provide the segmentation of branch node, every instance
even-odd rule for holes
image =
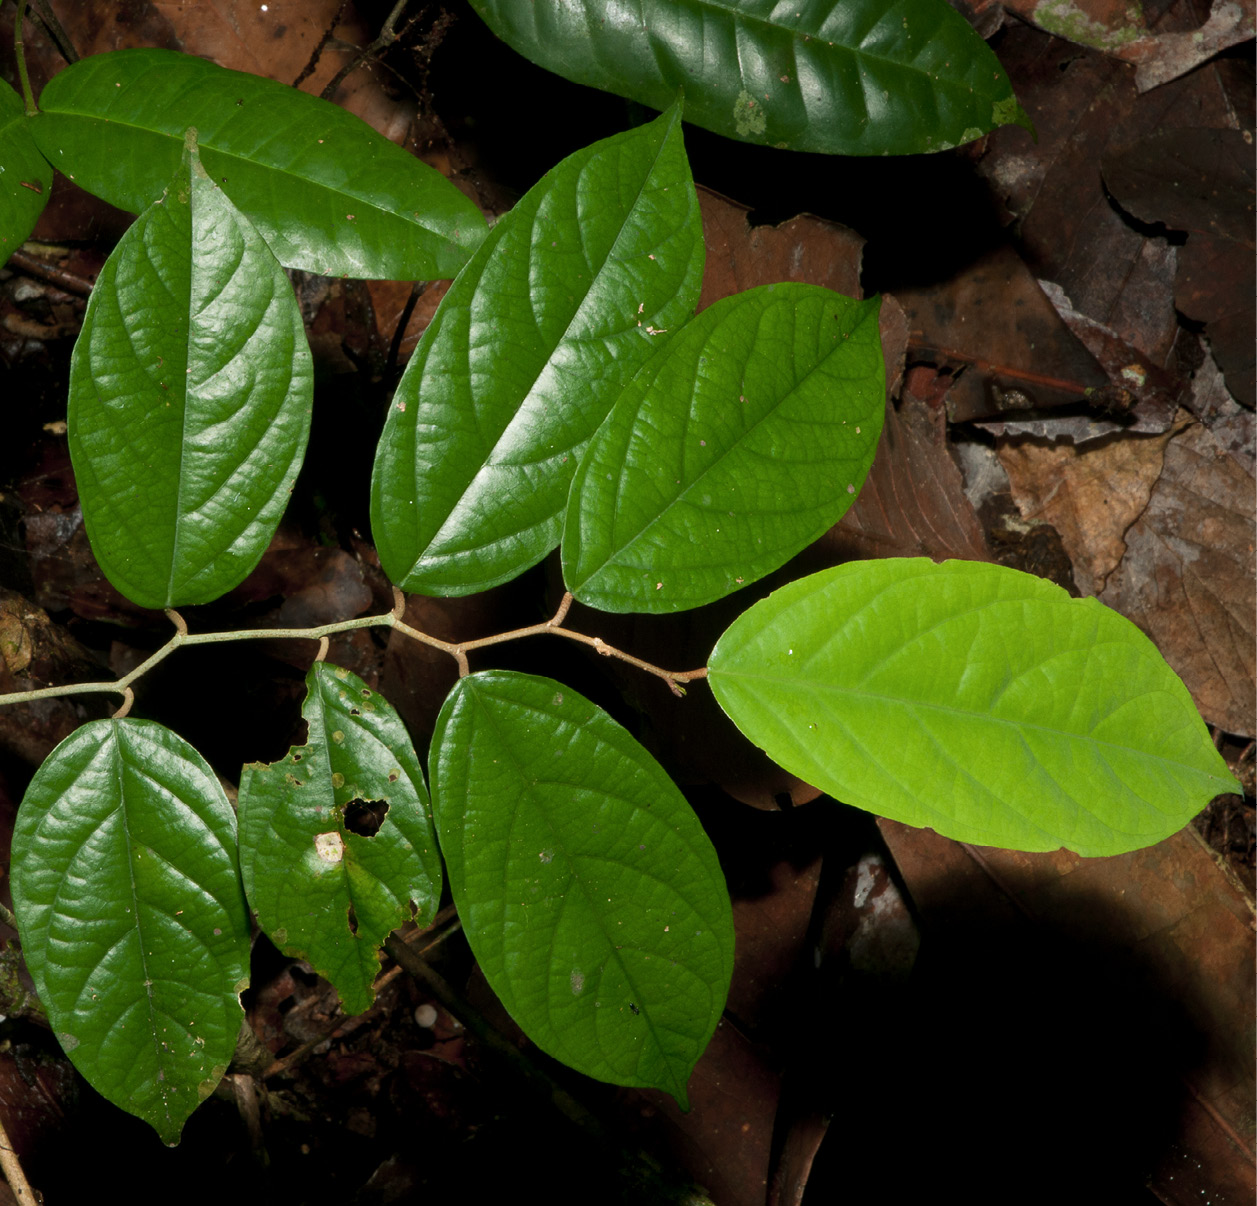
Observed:
[[[573,602],[573,595],[569,592],[565,592],[560,602],[555,614],[547,623],[547,627],[554,628],[560,626],[565,618]]]
[[[391,613],[394,621],[402,621],[406,607],[406,599],[402,590],[394,584],[392,587],[394,603]]]

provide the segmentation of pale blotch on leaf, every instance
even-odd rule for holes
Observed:
[[[315,835],[315,847],[318,857],[323,861],[330,864],[336,864],[343,860],[344,846],[343,840],[339,832],[330,832]]]
[[[583,973],[577,969],[573,969],[570,978],[571,989],[574,995],[579,995],[583,990],[585,984]]]
[[[733,116],[736,130],[739,137],[762,135],[767,127],[767,114],[757,103],[750,93],[744,89],[738,95],[734,103]]]

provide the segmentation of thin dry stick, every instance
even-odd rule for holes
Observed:
[[[461,929],[461,920],[457,917],[455,905],[448,905],[437,914],[430,926],[423,930],[417,930],[399,940],[410,945],[425,937],[430,940],[418,950],[419,955],[424,956]],[[265,1080],[290,1071],[298,1064],[302,1062],[321,1044],[336,1039],[346,1022],[346,1018],[338,1018],[324,1033],[303,1043],[287,1055],[270,1063],[262,1073],[261,1079]],[[400,966],[395,966],[377,978],[374,985],[376,994],[404,971]]]
[[[380,51],[392,45],[401,35],[395,32],[394,26],[410,0],[398,0],[384,22],[379,36],[333,76],[320,95],[324,99],[330,100],[343,80],[356,69],[367,61],[374,58]],[[407,26],[414,24],[415,17]]]
[[[292,83],[291,87],[296,88],[315,71],[320,58],[335,30],[340,24],[351,0],[341,0],[337,13],[325,29],[320,39],[316,45],[306,65]]]
[[[462,929],[461,919],[457,917],[456,906],[451,904],[439,912],[429,927],[400,936],[400,940],[414,947],[422,939],[429,939],[426,943],[418,949],[420,955],[425,956]],[[375,982],[375,989],[377,993],[401,974],[403,969],[398,966],[394,966],[380,975]]]
[[[47,0],[33,0],[35,15],[44,26],[45,30],[56,45],[59,52],[69,65],[78,61],[79,57],[67,33],[60,23]]]
[[[48,262],[19,248],[10,252],[7,266],[49,283],[66,292],[84,297],[90,297],[93,287],[92,283],[86,279]]]
[[[39,1206],[39,1202],[25,1177],[16,1153],[13,1148],[2,1122],[0,1122],[0,1167],[19,1206]]]
[[[393,936],[385,940],[384,949],[407,973],[420,982],[449,1013],[460,1020],[468,1031],[486,1048],[499,1058],[526,1082],[538,1090],[554,1104],[562,1114],[598,1140],[605,1141],[606,1132],[597,1118],[551,1078],[543,1068],[493,1028],[481,1014],[416,952]]]
[[[405,332],[418,300],[428,288],[428,281],[417,281],[412,284],[411,292],[404,306],[391,339],[384,375],[386,381],[391,380],[396,369]]]
[[[993,372],[1031,385],[1035,384],[1054,388],[1084,397],[1088,388],[1076,381],[1053,377],[1015,367],[987,361],[979,357],[963,351],[924,342],[910,337],[908,346],[912,351],[940,355],[972,367],[982,372]]]
[[[260,1076],[263,1081],[288,1071],[301,1062],[322,1043],[329,1042],[337,1037],[348,1019],[342,1017],[337,1019],[325,1032],[303,1043],[288,1055],[271,1063]]]

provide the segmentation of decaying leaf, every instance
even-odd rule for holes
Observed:
[[[997,446],[1001,461],[1009,477],[1012,493],[1024,520],[1049,523],[1059,532],[1073,566],[1075,583],[1083,595],[1098,595],[1125,552],[1124,534],[1144,510],[1160,472],[1169,434],[1119,438],[1080,448],[1072,443],[1045,444],[1035,440],[1001,440]]]
[[[1257,731],[1254,715],[1254,481],[1202,426],[1193,423],[1168,443],[1161,475],[1143,514],[1125,535],[1126,553],[1099,598],[1133,620],[1148,633],[1191,691],[1206,720],[1232,733],[1252,737]]]
[[[1083,402],[1087,390],[1105,385],[1108,379],[1085,348],[1064,325],[1014,248],[1006,247],[992,253],[941,286],[900,291],[896,295],[908,318],[910,331],[909,358],[962,370],[948,395],[948,416],[954,423]]]
[[[1057,1103],[1067,1116],[1071,1140],[1043,1165],[1045,1178],[1075,1166],[1093,1190],[1109,1165],[1126,1162],[1130,1185],[1149,1181],[1158,1199],[1176,1206],[1203,1200],[1245,1202],[1254,1194],[1252,1017],[1254,1013],[1252,903],[1228,881],[1190,828],[1155,846],[1112,858],[1084,859],[1064,851],[1028,854],[968,846],[885,820],[878,823],[937,951],[957,954],[985,997],[972,1000],[986,1043],[998,1043],[997,994],[1015,994],[1019,1028],[1046,1022],[1045,1044],[1067,1027],[1074,1040],[1068,1063],[1090,1055],[1084,1079],[1065,1074],[1042,1048],[1017,1064],[1015,1078],[1002,1081],[995,1061],[978,1054],[968,1066],[966,1103],[980,1110],[1002,1083],[1015,1097],[1001,1096],[997,1108],[1018,1118],[1021,1133],[1026,1130],[1023,1106],[1051,1129]],[[1090,1121],[1103,1117],[1103,1136],[1096,1163],[1078,1162]],[[1017,958],[1027,950],[1042,952],[1044,960]]]
[[[1187,244],[1179,250],[1174,295],[1177,308],[1193,319],[1207,324],[1207,336],[1233,395],[1251,408],[1256,398],[1253,336],[1257,274],[1254,264],[1254,168],[1251,130],[1182,128],[1160,131],[1106,153],[1102,164],[1106,186],[1125,210],[1144,222],[1160,222],[1173,229],[1190,232]]]
[[[751,226],[749,208],[701,186],[697,189],[702,216],[706,256],[699,311],[721,298],[758,285],[794,280],[820,285],[850,297],[861,298],[860,274],[864,238],[842,225],[805,213],[775,226]]]

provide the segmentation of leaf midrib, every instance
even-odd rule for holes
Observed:
[[[562,348],[576,341],[569,339],[569,333],[579,318],[588,311],[595,286],[614,259],[616,248],[620,245],[675,131],[675,118],[660,140],[648,168],[643,175],[632,203],[628,208],[610,247],[595,271],[591,272],[588,285],[559,337],[553,344],[526,391],[518,400],[490,448],[446,511],[441,523],[433,532],[415,558],[407,574],[408,579],[419,573],[451,521],[460,504],[467,498],[481,473],[486,467],[507,468],[507,463],[494,461],[494,457],[523,406],[532,397],[537,384]],[[444,547],[438,555],[443,557],[474,553],[488,546],[518,539],[545,524],[561,520],[567,499],[564,493],[555,509],[541,524],[531,523],[518,531],[495,537],[478,545],[469,545],[464,541],[452,550]],[[572,468],[568,477],[574,475],[580,452],[593,438],[592,432],[585,439],[567,449],[557,450],[545,459],[552,459],[564,450],[570,456]],[[593,156],[580,170],[585,170],[593,160]],[[496,242],[489,251],[489,257],[496,249]],[[535,435],[533,443],[540,442]],[[524,475],[516,474],[517,480]],[[415,422],[420,420],[417,412]]]
[[[681,0],[685,4],[698,11],[709,10],[735,25],[743,23],[786,33],[797,46],[813,46],[818,40],[805,32],[741,9],[734,0]],[[963,94],[972,91],[963,81],[930,77],[928,70],[911,65],[903,60],[861,50],[845,43],[831,43],[826,39],[826,50],[846,52],[856,59],[883,64],[932,79],[933,86]],[[648,20],[645,11],[646,4],[639,3],[638,9],[642,25],[646,27]],[[739,80],[745,83],[745,78],[739,69]],[[796,63],[798,59],[797,51],[793,56]],[[650,31],[644,30],[648,38]]]
[[[293,188],[298,186],[307,191],[313,188],[330,198],[347,197],[370,207],[373,213],[386,219],[398,219],[452,243],[456,242],[451,234],[415,218],[413,210],[404,212],[386,208],[366,194],[355,191],[351,187],[335,188],[284,167],[261,163],[238,152],[224,148],[211,140],[198,140],[200,149],[256,172],[274,174],[281,182],[281,187]],[[172,146],[182,146],[183,138],[161,129],[142,125],[115,117],[83,112],[67,107],[41,110],[51,117],[64,117],[92,123],[103,123],[168,140]],[[260,222],[264,217],[251,219]]]
[[[969,719],[974,719],[1020,731],[1029,731],[1073,741],[1088,743],[1099,749],[1109,749],[1182,769],[1222,782],[1217,776],[1192,765],[1158,754],[1033,722],[1008,719],[966,709],[927,701],[907,700],[901,696],[886,695],[838,685],[773,676],[768,674],[709,668],[709,678],[764,682],[798,694],[805,690],[821,695],[840,694],[847,698],[859,699],[911,709],[941,713]],[[1124,706],[1137,701],[1137,696],[1122,701]],[[762,702],[763,697],[756,695],[756,702]],[[1159,691],[1144,694],[1166,694]]]
[[[564,860],[568,865],[571,882],[576,883],[586,902],[589,914],[595,919],[611,957],[616,963],[634,995],[644,1002],[641,1008],[641,1015],[645,1020],[653,1043],[674,1083],[678,1085],[681,1095],[685,1095],[685,1084],[679,1080],[672,1067],[672,1058],[667,1047],[660,1041],[650,1009],[646,1003],[649,998],[641,996],[630,970],[621,958],[613,936],[606,930],[602,913],[595,905],[584,879],[571,864],[567,846],[555,830],[548,810],[536,803],[536,795],[530,788],[529,779],[517,757],[513,747],[503,734],[498,717],[476,688],[472,687],[469,692],[483,715],[487,717],[490,728],[529,798],[534,801],[533,807],[544,819],[548,829],[555,836],[556,848],[563,850]],[[524,707],[545,716],[551,722],[561,719],[561,723],[572,725],[571,721],[557,717],[525,702]],[[515,700],[502,700],[509,706],[519,706]],[[612,1066],[606,1055],[602,1054],[603,1061]],[[553,1019],[549,1015],[547,1019],[554,1030]],[[636,1067],[641,1067],[640,1058]]]
[[[574,592],[586,586],[610,566],[619,565],[618,558],[637,543],[652,528],[661,523],[666,515],[679,505],[730,457],[735,455],[764,424],[777,418],[782,407],[786,406],[832,358],[851,346],[845,339],[819,360],[782,396],[770,405],[761,416],[737,436],[733,443],[700,471],[698,475],[677,491],[664,507],[652,513],[649,519],[634,533],[610,551],[606,557],[578,583],[572,582],[568,584]],[[650,398],[650,390],[659,375],[647,383],[643,383],[643,391],[633,425],[637,426],[637,417]],[[622,471],[616,482],[617,512],[628,474]],[[848,335],[854,335],[868,320],[870,311],[865,311],[851,328]],[[767,306],[760,313],[756,321],[756,335],[768,312]],[[686,415],[684,434],[690,433],[690,416]],[[798,510],[776,512],[783,515],[794,515],[802,513]],[[867,299],[854,302],[862,308],[868,305]],[[729,318],[738,311],[739,306],[730,312]],[[706,338],[698,352],[707,346]],[[713,324],[713,333],[719,324]],[[585,472],[587,478],[592,467]],[[691,385],[691,402],[693,397],[693,389]]]

